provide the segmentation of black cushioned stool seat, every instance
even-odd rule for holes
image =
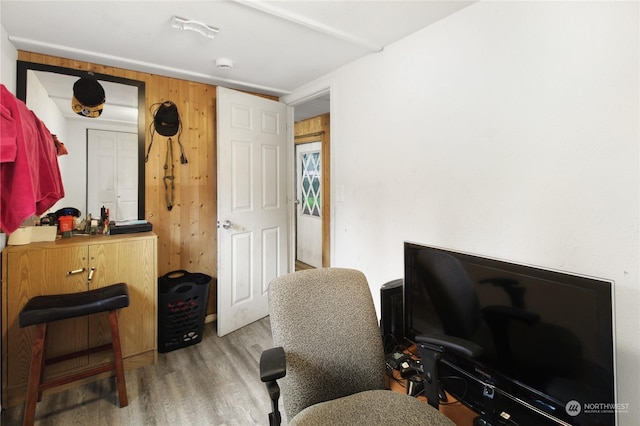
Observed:
[[[93,314],[101,312],[120,309],[129,306],[129,296],[127,284],[121,283],[85,292],[65,294],[38,296],[30,299],[19,314],[19,327],[24,327],[37,324]]]
[[[119,283],[89,291],[65,294],[37,296],[29,300],[19,314],[19,327],[25,327],[35,325],[36,327],[33,345],[23,424],[32,426],[35,420],[36,404],[42,399],[42,391],[99,374],[110,372],[115,373],[120,408],[128,405],[117,313],[119,309],[128,307],[130,302],[127,284]],[[111,343],[60,356],[52,359],[46,359],[46,339],[48,323],[60,320],[95,314],[107,311],[112,339]],[[42,382],[44,366],[106,350],[113,350],[113,361],[67,376],[55,378]]]

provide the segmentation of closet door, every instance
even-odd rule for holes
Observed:
[[[136,133],[129,133],[87,129],[87,190],[87,213],[98,218],[102,205],[110,210],[110,220],[125,220],[138,219],[138,142]]]

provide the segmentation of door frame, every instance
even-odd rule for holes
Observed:
[[[332,219],[335,205],[331,197],[333,190],[333,184],[330,177],[334,169],[333,158],[330,153],[330,134],[327,134],[326,143],[322,143],[322,153],[323,171],[327,170],[326,179],[322,183],[327,194],[323,202],[323,214],[327,218],[323,223],[322,239],[323,243],[323,267],[328,267],[334,264],[333,254],[334,252],[335,230]],[[329,117],[334,117],[333,110],[335,92],[332,89],[332,82],[327,80],[314,83],[299,90],[294,93],[281,97],[280,101],[294,107],[321,96],[329,94],[331,99]],[[296,225],[295,220],[295,205],[292,201],[296,198],[295,179],[295,143],[294,131],[291,127],[291,140],[294,141],[291,145],[290,174],[289,173],[291,185],[289,189],[291,198],[290,209],[290,248],[291,271],[295,270]],[[291,117],[289,121],[293,125],[293,111],[291,111]]]

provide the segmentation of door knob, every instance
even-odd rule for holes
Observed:
[[[230,229],[232,227],[232,223],[228,220],[225,220],[221,225],[223,229]]]

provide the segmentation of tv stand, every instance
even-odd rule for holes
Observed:
[[[459,401],[453,396],[444,390],[444,397],[439,405],[439,411],[455,422],[457,426],[489,426],[489,424],[475,423],[475,419],[479,417],[479,413],[474,411]],[[387,388],[395,392],[407,394],[407,387],[409,383],[408,378],[403,378],[399,370],[391,370],[393,377],[387,376]],[[416,347],[413,346],[404,352],[415,361],[420,361]],[[416,398],[428,403],[427,399],[422,392]]]
[[[439,381],[436,364],[440,364],[440,354],[437,348],[425,351],[422,343],[417,346],[410,342],[410,346],[404,353],[404,358],[408,358],[409,367],[394,369],[392,378],[388,376],[387,387],[394,391],[414,395],[419,399],[433,406],[455,422],[459,426],[494,426],[510,424],[508,414],[504,413],[499,416],[503,419],[496,419],[494,399],[498,396],[498,390],[489,382],[481,382],[476,379],[475,381],[479,387],[479,396],[482,401],[482,411],[476,411],[468,405],[457,399],[457,397],[445,390],[442,386],[430,387],[426,382],[430,379]],[[417,393],[415,390],[416,381],[422,386]],[[430,401],[429,397],[437,400],[437,404]],[[415,380],[418,375],[421,379]]]

